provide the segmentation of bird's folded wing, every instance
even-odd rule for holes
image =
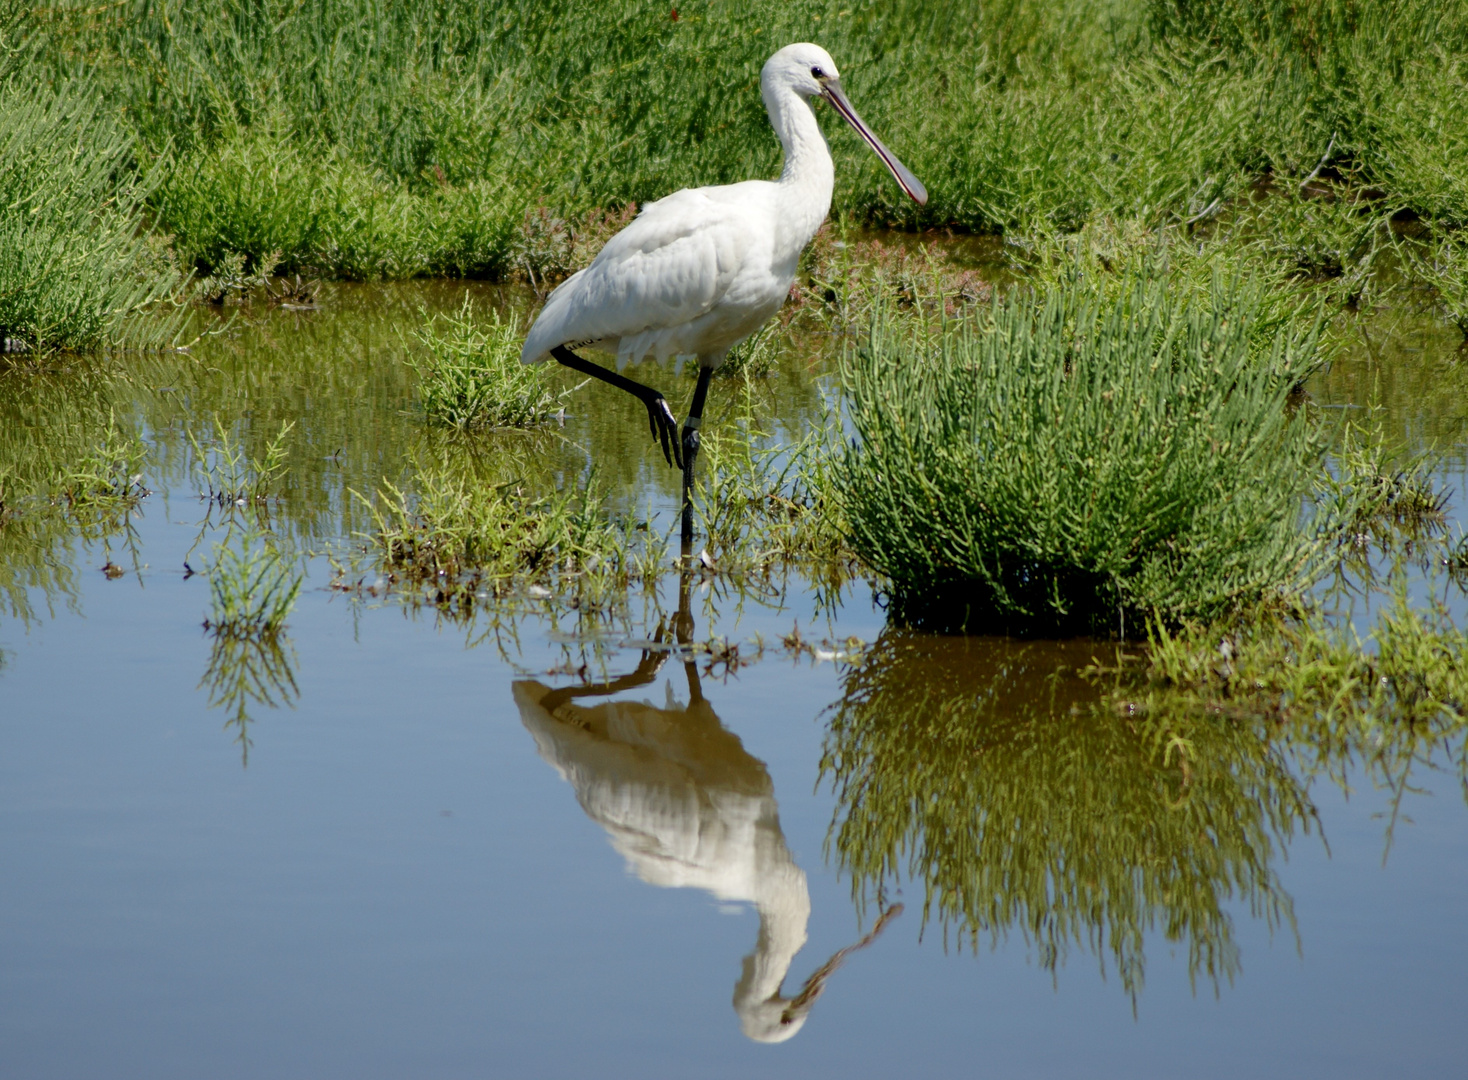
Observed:
[[[649,205],[642,214],[608,242],[590,265],[554,289],[526,339],[521,360],[529,364],[544,358],[555,345],[606,342],[654,330],[680,326],[709,311],[730,287],[743,261],[750,239],[749,227],[738,207],[695,190],[683,190]]]

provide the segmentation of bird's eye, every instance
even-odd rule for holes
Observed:
[[[826,74],[821,67],[812,67],[811,72],[812,76],[818,80],[821,80],[827,78]]]

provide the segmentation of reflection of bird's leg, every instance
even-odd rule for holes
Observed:
[[[562,688],[548,692],[541,701],[542,707],[549,713],[553,713],[560,705],[579,697],[608,696],[653,682],[667,655],[660,650],[644,650],[637,667],[632,673],[601,683]]]
[[[693,535],[692,498],[694,467],[700,444],[699,429],[713,367],[701,362],[697,383],[693,399],[683,427],[682,442],[683,473],[682,538],[685,542],[691,540]]]
[[[676,639],[685,649],[692,644],[695,624],[691,610],[691,586],[693,559],[689,534],[685,534],[682,540],[679,573],[678,609],[674,621]],[[691,652],[685,652],[685,670],[689,687],[691,706],[703,700],[697,666]],[[706,382],[701,376],[700,387]]]
[[[679,444],[677,423],[663,395],[657,391],[584,359],[564,346],[557,346],[549,350],[558,363],[632,394],[646,405],[653,437],[658,440],[669,464],[682,468],[683,462]]]

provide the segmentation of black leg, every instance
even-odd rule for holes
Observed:
[[[582,358],[564,346],[557,346],[550,351],[553,358],[562,365],[605,382],[638,397],[647,407],[650,427],[654,439],[660,442],[665,457],[670,465],[684,468],[679,445],[677,423],[664,397],[660,392]]]
[[[686,544],[693,538],[692,495],[694,467],[700,444],[699,428],[713,368],[701,365],[692,403],[684,423],[682,439],[683,494],[681,538]]]

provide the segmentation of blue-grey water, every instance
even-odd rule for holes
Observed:
[[[1103,938],[1100,954],[1078,939],[1054,965],[1018,924],[982,929],[976,950],[936,913],[924,922],[924,885],[901,880],[859,906],[829,829],[846,808],[821,768],[836,710],[861,664],[777,650],[729,675],[670,655],[644,684],[549,711],[544,693],[634,672],[644,657],[635,645],[590,654],[532,612],[496,638],[487,613],[466,627],[396,600],[334,590],[325,548],[341,552],[361,522],[342,523],[343,491],[400,474],[418,429],[393,327],[440,293],[409,287],[358,297],[348,289],[307,319],[276,312],[194,345],[188,368],[143,365],[110,400],[127,404],[154,448],[134,534],[53,549],[45,558],[73,572],[0,617],[0,1074],[16,1078],[674,1077],[918,1075],[1160,1077],[1464,1075],[1462,1016],[1468,1000],[1468,809],[1448,745],[1398,801],[1377,775],[1347,763],[1348,786],[1298,770],[1251,793],[1308,799],[1319,822],[1258,850],[1293,917],[1271,920],[1242,888],[1209,907],[1195,896],[1159,898],[1145,934],[1145,981],[1126,986]],[[179,433],[192,414],[274,432],[282,415],[295,420],[296,508],[278,508],[308,574],[274,667],[277,707],[255,701],[245,736],[210,699],[209,583],[196,541],[205,509]],[[744,605],[697,578],[690,589],[698,635],[775,643],[797,620],[810,638],[882,640],[883,616],[859,582],[829,622],[797,581],[781,606]],[[1210,924],[1238,954],[1222,978],[1210,979],[1165,932],[1170,911]],[[666,500],[673,488],[627,412],[627,474]],[[818,998],[791,1005],[810,973],[871,930],[884,901],[904,909],[824,980]],[[1411,415],[1410,395],[1396,416],[1461,446],[1451,400],[1431,416]],[[798,417],[819,394],[799,378],[770,391],[785,415]],[[581,416],[564,431],[571,444],[613,440]],[[932,701],[973,692],[932,667]],[[1169,839],[1173,858],[1218,844],[1201,835]],[[1099,820],[1078,827],[1102,847],[1124,824]],[[1348,395],[1348,363],[1317,393]],[[662,584],[662,610],[677,605],[677,580]],[[1016,845],[1044,844],[1016,819]],[[1101,777],[1125,800],[1130,777]],[[344,329],[371,309],[371,332]]]

